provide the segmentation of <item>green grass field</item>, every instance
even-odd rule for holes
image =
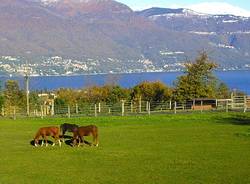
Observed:
[[[160,115],[129,117],[109,117],[87,118],[63,119],[20,119],[15,121],[4,119],[0,119],[0,184],[14,183],[21,184],[37,184],[41,183],[50,184],[60,183],[113,184],[126,184],[130,183],[137,184],[167,184],[171,183],[180,184],[192,184],[205,183],[214,184],[218,183],[225,184],[233,183],[238,184],[243,184],[250,183],[250,113],[244,114],[239,113],[231,114],[222,113],[208,114],[202,114],[170,115]],[[76,123],[80,125],[96,124],[99,128],[100,136],[100,147],[83,146],[78,148],[63,144],[61,148],[57,146],[40,147],[36,148],[30,144],[38,128],[43,126],[54,125],[59,125],[66,122],[69,123]],[[93,139],[88,138],[89,141]]]

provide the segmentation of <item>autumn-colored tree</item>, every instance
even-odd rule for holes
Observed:
[[[166,101],[170,99],[171,99],[171,95],[172,91],[171,89],[161,82],[157,81],[158,82],[148,82],[146,81],[139,84],[133,88],[132,97],[133,99],[137,99],[138,100],[139,98],[143,100],[150,101],[154,101],[159,102]]]
[[[78,95],[77,91],[72,89],[66,89],[62,88],[64,89],[58,89],[60,90],[56,91],[57,96],[57,100],[54,102],[59,105],[59,101],[60,103],[60,105],[67,105],[65,104],[70,105],[75,105],[77,103],[77,99]]]
[[[104,98],[105,100],[107,94],[102,88],[97,86],[92,86],[94,87],[90,87],[85,90],[84,91],[86,95],[87,102],[94,103],[98,103],[104,101]]]
[[[124,100],[128,99],[130,95],[129,90],[122,88],[119,86],[110,85],[107,85],[103,86],[97,86],[89,87],[86,89],[81,90],[80,94],[79,95],[79,99],[77,100],[85,101],[90,103],[94,103],[105,102],[109,104],[111,104],[119,102],[120,100]]]

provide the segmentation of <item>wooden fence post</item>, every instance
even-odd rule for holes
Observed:
[[[101,113],[101,103],[98,103],[98,113]]]
[[[228,112],[228,100],[226,100],[226,112]]]
[[[78,114],[79,113],[78,104],[76,104],[76,114]]]
[[[151,114],[150,103],[149,101],[148,103],[148,114],[150,115]]]
[[[244,113],[246,113],[247,109],[247,96],[244,96]]]
[[[125,110],[125,105],[124,107],[125,103],[124,105],[124,100],[122,100],[122,116],[124,116]]]
[[[132,114],[133,112],[133,101],[131,101],[131,106],[130,104],[131,112]]]
[[[3,106],[1,110],[2,116],[5,116],[5,113],[4,108]]]
[[[13,119],[16,120],[16,107],[14,105],[13,114]]]
[[[43,105],[41,105],[40,107],[41,115],[42,120],[43,118]]]
[[[143,112],[142,111],[142,104],[141,97],[140,95],[139,102],[139,113]]]
[[[201,99],[201,114],[203,111],[203,101]]]
[[[70,106],[69,104],[68,106],[68,118],[70,118],[71,117]]]
[[[176,115],[177,111],[177,102],[175,100],[174,105],[174,112]]]
[[[94,108],[95,117],[97,117],[97,105],[95,103],[95,110]]]
[[[54,100],[52,101],[51,112],[51,116],[54,116],[55,112],[54,114]]]

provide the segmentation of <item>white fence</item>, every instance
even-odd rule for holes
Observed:
[[[237,97],[233,99],[197,99],[192,101],[184,102],[179,102],[171,101],[163,102],[135,101],[128,102],[124,101],[114,104],[107,104],[103,102],[92,104],[86,103],[70,105],[65,105],[61,106],[57,105],[42,105],[38,106],[30,107],[30,111],[27,115],[26,109],[14,107],[2,108],[2,117],[10,117],[14,119],[18,117],[23,117],[27,116],[32,117],[66,117],[95,116],[120,116],[143,115],[147,115],[159,113],[170,113],[174,114],[181,113],[186,113],[210,111],[212,112],[219,111],[229,112],[230,111],[238,111],[245,112],[250,110],[250,99],[246,98],[241,98]]]

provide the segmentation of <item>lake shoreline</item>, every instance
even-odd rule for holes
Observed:
[[[100,86],[107,84],[115,84],[125,88],[130,88],[144,81],[160,81],[171,87],[174,86],[174,81],[180,76],[184,75],[184,72],[178,71],[180,72],[155,72],[135,73],[103,74],[82,75],[78,75],[48,76],[30,76],[30,90],[53,90],[63,88],[81,89],[87,86],[91,86],[95,85]],[[236,89],[244,92],[250,95],[250,70],[242,70],[238,71],[232,70],[234,71],[215,71],[214,74],[220,81],[225,83],[232,90]],[[24,76],[15,76],[11,77],[5,76],[0,76],[1,86],[3,87],[6,80],[17,80],[21,88],[24,89]]]

